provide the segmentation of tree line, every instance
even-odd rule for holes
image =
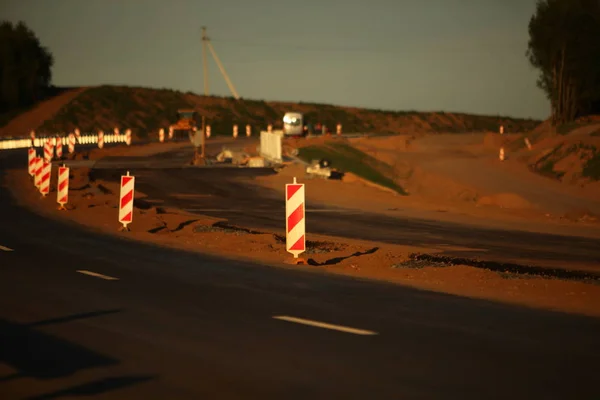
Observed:
[[[51,88],[52,68],[54,60],[49,50],[42,46],[35,33],[22,22],[14,24],[4,20],[0,24],[0,113],[30,106],[46,96]]]
[[[545,92],[551,104],[551,120],[554,125],[561,125],[572,121],[582,116],[600,113],[600,0],[538,0],[536,10],[529,23],[529,39],[527,56],[531,64],[539,70],[538,86]]]

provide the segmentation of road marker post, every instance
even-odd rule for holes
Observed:
[[[37,159],[36,161],[37,156],[35,148],[32,147],[28,149],[28,174],[32,177],[36,176],[35,175],[35,170]]]
[[[52,168],[52,166],[51,162],[48,162],[44,161],[43,163],[40,182],[40,192],[44,198],[48,194],[50,190],[51,166]]]
[[[41,180],[43,164],[43,158],[39,157],[36,157],[35,168],[34,183],[35,187],[39,189]]]
[[[248,124],[247,126],[246,124],[246,136],[249,137],[251,136],[251,131],[252,133],[251,127],[252,126]]]
[[[206,137],[209,138],[210,138],[211,134],[211,127],[210,125],[206,125],[205,130],[206,128]]]
[[[298,255],[306,251],[305,230],[305,185],[297,183],[295,176],[292,184],[286,184],[285,190],[286,196],[286,251],[293,255],[293,259],[291,263],[296,264],[306,264],[306,261]]]
[[[131,145],[132,138],[132,134],[131,129],[127,129],[125,133],[125,142],[128,146]]]
[[[159,131],[159,142],[162,143],[164,142],[165,137],[164,133],[165,133],[163,128],[162,127]]]
[[[58,210],[66,210],[65,203],[66,205],[68,201],[69,181],[69,169],[64,163],[63,166],[59,167],[57,189],[57,201],[59,205]]]
[[[48,138],[45,143],[44,146],[44,161],[49,162],[53,159],[54,155],[54,148],[52,142],[50,138]]]
[[[133,213],[134,190],[135,182],[135,177],[130,175],[128,170],[126,175],[121,177],[120,191],[119,214],[119,221],[123,226],[118,231],[129,231],[128,224],[132,223]]]
[[[336,126],[336,133],[337,135],[341,135],[342,133],[342,127],[341,123],[338,123]]]
[[[169,127],[169,129],[168,136],[169,140],[173,140],[174,134],[174,129],[171,127]]]
[[[237,138],[238,136],[238,126],[239,125],[235,124],[233,126],[233,138]]]
[[[98,148],[102,149],[104,146],[104,133],[103,131],[99,131],[97,137],[97,142]]]
[[[524,141],[528,149],[528,150],[532,150],[532,145],[528,138],[525,138]]]
[[[68,150],[69,154],[73,154],[75,150],[76,139],[74,134],[73,133],[69,133],[68,138]]]
[[[56,157],[59,159],[61,159],[63,154],[63,148],[62,139],[60,136],[56,138]]]
[[[504,161],[505,159],[505,154],[504,147],[501,147],[499,153],[499,159],[500,161]]]

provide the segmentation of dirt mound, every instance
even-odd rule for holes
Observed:
[[[195,108],[202,115],[206,116],[214,134],[231,134],[233,125],[243,126],[249,123],[256,132],[271,123],[275,129],[281,129],[283,113],[292,110],[298,110],[314,123],[323,123],[333,132],[339,122],[344,132],[385,132],[410,134],[414,133],[496,131],[501,123],[510,127],[511,131],[528,131],[537,125],[539,121],[492,116],[422,112],[397,112],[318,104],[275,102],[202,96],[170,90],[160,90],[141,88],[109,86],[92,87],[64,107],[51,119],[45,118],[39,121],[44,123],[40,128],[47,132],[68,132],[77,127],[83,131],[100,130],[111,130],[115,127],[132,129],[133,135],[144,138],[173,123],[179,108]]]
[[[79,88],[66,91],[50,99],[44,101],[38,104],[31,110],[23,113],[14,118],[5,126],[0,129],[0,137],[7,136],[19,137],[28,136],[31,130],[36,130],[46,122],[53,119],[58,112],[66,107],[75,99],[87,90],[87,88]]]
[[[516,209],[530,209],[535,207],[525,199],[518,195],[513,193],[501,193],[488,196],[484,196],[478,199],[477,204],[479,206],[496,206],[501,208]]]

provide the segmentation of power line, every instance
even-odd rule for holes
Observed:
[[[288,50],[307,51],[334,52],[353,52],[368,53],[391,54],[398,54],[399,50],[390,49],[359,47],[334,47],[312,46],[278,43],[261,43],[241,41],[219,40],[210,39],[214,42],[236,46],[253,47],[276,48],[284,49]]]

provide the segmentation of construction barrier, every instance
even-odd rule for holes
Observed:
[[[53,146],[52,141],[49,137],[45,142],[44,149],[44,160],[48,162],[49,162],[53,159],[54,155],[54,150]]]
[[[37,156],[36,151],[34,148],[29,148],[28,151],[28,172],[30,176],[35,176],[35,170],[37,159],[36,161]]]
[[[266,159],[277,162],[282,162],[282,136],[276,133],[265,131],[260,131],[260,155]]]
[[[99,131],[97,137],[97,142],[98,148],[102,149],[104,146],[104,133],[103,131]]]
[[[305,188],[304,184],[298,184],[295,177],[292,184],[286,184],[285,190],[286,194],[286,250],[293,255],[296,263],[305,261],[298,258],[299,254],[306,251],[305,234]]]
[[[61,167],[59,167],[57,189],[57,201],[59,205],[59,210],[66,210],[65,205],[68,201],[69,179],[69,168],[64,165]]]
[[[69,133],[68,138],[68,150],[69,154],[73,154],[75,150],[76,139],[74,134],[73,133]]]
[[[500,161],[504,161],[505,159],[505,152],[503,147],[501,147],[499,153],[499,159]]]
[[[62,139],[61,137],[57,137],[56,140],[56,157],[59,159],[61,159],[63,154],[63,148]]]
[[[35,187],[39,189],[41,181],[43,165],[43,158],[39,157],[36,157],[35,168],[34,183]]]
[[[342,126],[341,124],[337,124],[336,129],[336,133],[337,135],[341,135],[342,133]]]
[[[233,138],[237,138],[238,136],[238,125],[236,124],[237,125],[233,125]]]
[[[208,139],[211,135],[211,127],[210,125],[206,125],[206,136]]]
[[[174,129],[171,127],[170,126],[168,134],[169,140],[172,140],[174,136]]]
[[[159,131],[159,142],[163,143],[164,141],[164,130],[162,127]],[[171,137],[171,130],[169,133]]]
[[[250,125],[246,125],[246,136],[249,137],[251,136],[251,127]]]
[[[119,229],[127,231],[129,230],[127,225],[132,222],[133,214],[134,189],[135,183],[135,177],[130,175],[128,171],[126,176],[121,176],[120,192],[119,213],[119,222],[124,226]]]
[[[131,145],[132,135],[132,133],[130,129],[127,129],[125,133],[125,142],[128,146]],[[117,131],[118,133],[118,130]]]
[[[44,196],[45,196],[49,193],[50,189],[51,168],[52,166],[51,162],[48,162],[44,161],[43,163],[40,182],[40,193]]]

